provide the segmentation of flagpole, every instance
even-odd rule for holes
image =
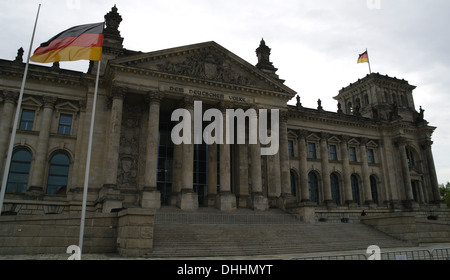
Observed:
[[[366,47],[366,51],[368,59],[369,72],[371,75],[372,71],[371,72],[370,58],[369,57],[367,48]]]
[[[82,205],[81,221],[80,225],[79,242],[79,250],[80,248],[79,257],[81,258],[83,247],[83,243],[85,223],[86,212],[87,202],[88,188],[91,157],[94,127],[94,123],[96,111],[96,107],[98,91],[100,71],[101,65],[101,60],[99,60],[97,71],[96,81],[94,94],[94,98],[92,110],[89,139],[87,158],[86,165],[84,184],[83,200]]]
[[[26,64],[24,72],[23,78],[16,111],[12,130],[12,134],[10,139],[8,151],[3,175],[1,188],[0,195],[0,216],[3,209],[4,197],[5,197],[8,175],[11,163],[12,156],[18,123],[19,118],[21,111],[21,105],[23,97],[28,71],[30,58],[34,40],[35,34],[36,29],[39,16],[41,4],[39,5],[35,22],[31,40]]]

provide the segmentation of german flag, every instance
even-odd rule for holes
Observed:
[[[35,50],[34,55],[29,59],[32,61],[42,63],[47,63],[63,61],[67,61],[88,60],[97,61],[101,60],[103,40],[104,22],[100,23],[82,25],[73,27],[60,33],[41,45]]]
[[[367,63],[369,62],[368,53],[366,50],[364,53],[360,54],[358,59],[357,63]]]

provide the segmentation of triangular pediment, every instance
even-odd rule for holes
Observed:
[[[207,42],[198,44],[152,52],[138,54],[109,61],[112,66],[126,67],[138,71],[149,71],[200,80],[204,80],[221,84],[227,84],[285,94],[291,98],[297,93],[288,87],[284,85],[282,81],[272,77],[257,68],[231,52],[214,42]]]

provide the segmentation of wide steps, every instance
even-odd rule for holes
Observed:
[[[298,221],[291,215],[276,211],[271,211],[264,213],[267,217],[258,225],[253,212],[243,211],[237,211],[240,213],[226,214],[214,212],[192,213],[198,221],[194,224],[173,221],[174,216],[166,214],[155,223],[154,233],[153,252],[149,252],[145,257],[159,258],[204,257],[239,256],[264,255],[295,254],[315,252],[350,250],[360,250],[364,252],[369,245],[377,245],[382,248],[402,247],[409,244],[389,236],[366,225],[358,223],[323,223],[309,224]],[[209,220],[218,218],[209,215],[241,215],[237,217],[222,217],[223,224],[211,224]],[[245,215],[251,215],[246,220],[251,224],[237,224],[233,221],[243,220]],[[181,220],[189,221],[189,217],[184,216]],[[199,218],[199,215],[204,215],[204,219]],[[274,223],[267,223],[274,220]]]

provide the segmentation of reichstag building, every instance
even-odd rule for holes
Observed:
[[[305,220],[316,219],[318,213],[358,213],[364,210],[408,211],[425,207],[442,207],[432,150],[432,135],[435,129],[424,118],[424,111],[414,104],[413,91],[415,87],[405,80],[373,73],[341,89],[335,97],[337,109],[332,112],[323,110],[319,99],[317,108],[303,108],[299,94],[284,84],[270,58],[270,49],[262,39],[256,50],[257,64],[251,64],[214,42],[208,42],[144,53],[125,49],[119,29],[122,18],[115,7],[105,16],[106,25],[89,183],[87,211],[105,213],[132,208],[158,209],[169,206],[191,211],[204,207],[212,207],[225,211],[247,208],[260,211],[276,208],[299,215]],[[57,63],[52,66],[30,65],[7,185],[3,213],[19,215],[77,213],[81,210],[91,115],[98,62],[91,62],[87,73],[61,69]],[[175,145],[170,136],[177,122],[171,120],[172,112],[181,108],[193,113],[195,101],[201,101],[203,113],[208,109],[279,110],[279,150],[275,155],[261,155],[262,144],[216,144],[196,143]],[[0,170],[4,169],[24,68],[23,51],[19,50],[16,60],[0,60]],[[290,100],[296,100],[296,105],[287,105]],[[209,122],[203,122],[203,130]]]

